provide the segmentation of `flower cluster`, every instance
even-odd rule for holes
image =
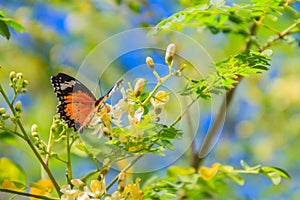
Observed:
[[[132,180],[129,184],[125,185],[123,185],[126,180],[119,181],[119,184],[124,186],[121,187],[117,190],[111,194],[107,194],[105,178],[102,177],[100,181],[98,180],[93,180],[91,181],[89,186],[87,186],[84,182],[79,179],[72,179],[71,182],[73,186],[72,188],[71,185],[66,185],[61,188],[61,192],[64,194],[61,196],[61,200],[70,200],[74,199],[81,200],[96,200],[100,199],[109,200],[123,200],[127,199],[134,200],[141,200],[143,196],[143,192],[140,189],[140,178],[136,178],[135,184]]]
[[[97,180],[92,180],[90,183],[89,187],[85,185],[86,184],[79,179],[72,179],[71,182],[73,186],[69,185],[62,186],[61,191],[64,194],[61,196],[61,200],[80,199],[85,200],[100,199],[104,194],[106,191],[106,185],[104,177],[101,181]]]
[[[122,133],[128,133],[128,130],[131,130],[130,135],[134,137],[145,137],[145,130],[139,126],[141,126],[143,121],[150,123],[157,123],[160,121],[160,117],[163,108],[169,100],[169,94],[165,91],[157,89],[169,78],[173,75],[172,68],[173,58],[175,51],[175,44],[170,44],[167,49],[165,59],[170,71],[169,75],[165,77],[160,77],[156,71],[154,62],[151,57],[146,57],[146,63],[157,78],[157,86],[150,92],[144,91],[147,84],[146,80],[142,78],[137,78],[133,86],[128,82],[128,88],[121,87],[120,91],[123,97],[114,105],[104,104],[95,116],[96,121],[90,124],[96,126],[94,134],[98,133],[100,138],[103,134],[112,137],[124,139],[125,135]],[[117,129],[121,129],[124,131],[114,131]]]

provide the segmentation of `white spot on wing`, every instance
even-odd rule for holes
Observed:
[[[73,87],[76,83],[77,82],[73,80],[68,82],[62,83],[60,85],[61,90],[65,90],[65,89]]]

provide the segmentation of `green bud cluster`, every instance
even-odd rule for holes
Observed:
[[[9,76],[10,80],[10,87],[12,87],[13,88],[15,93],[18,94],[22,93],[26,93],[27,91],[26,87],[28,86],[28,81],[24,79],[23,74],[21,73],[17,73],[13,71],[12,71]]]
[[[4,121],[10,117],[9,115],[4,112],[6,112],[5,108],[0,108],[0,128],[4,127]]]

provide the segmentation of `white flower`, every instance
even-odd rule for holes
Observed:
[[[77,200],[91,200],[89,196],[89,195],[84,192],[82,192],[78,194]]]
[[[169,94],[168,94],[164,91],[158,91],[156,95],[150,99],[150,101],[155,109],[158,108],[160,108],[166,104],[169,100]]]
[[[71,189],[71,186],[69,185],[65,185],[64,187],[63,185],[60,191],[64,194],[61,196],[61,200],[76,200],[78,196],[78,195],[80,192],[79,190]]]
[[[176,47],[175,44],[172,43],[168,45],[166,50],[165,57],[165,62],[169,65],[172,63],[174,54],[175,54]]]
[[[139,124],[144,113],[144,109],[141,105],[134,113],[133,116],[129,115],[128,114],[129,123],[132,124]]]
[[[121,123],[121,118],[123,114],[123,113],[127,112],[128,108],[127,101],[127,96],[124,88],[122,87],[120,90],[120,91],[122,95],[122,97],[117,104],[115,104],[112,108],[112,113],[113,119],[117,124],[117,125]]]

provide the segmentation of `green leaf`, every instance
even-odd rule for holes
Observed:
[[[167,176],[170,177],[176,177],[180,175],[186,175],[195,173],[195,169],[191,167],[187,168],[176,166],[172,166],[168,168],[167,172]]]
[[[9,39],[10,37],[10,33],[8,27],[6,23],[2,21],[1,17],[0,20],[0,35],[4,36],[5,37],[7,38],[5,39]]]
[[[263,70],[268,70],[269,62],[269,57],[265,54],[258,52],[248,50],[248,51],[238,54],[234,56],[230,56],[222,61],[215,63],[215,71],[211,72],[208,76],[201,80],[189,80],[189,82],[184,88],[183,92],[180,93],[183,95],[189,95],[192,93],[196,94],[198,98],[210,99],[212,94],[221,95],[224,91],[235,87],[238,81],[238,77],[246,77],[252,74],[259,73]]]
[[[243,160],[241,160],[240,163],[245,170],[248,171],[256,170],[260,168],[262,166],[260,165],[256,165],[252,167],[251,167]]]
[[[244,185],[245,181],[239,174],[235,173],[229,173],[227,174],[226,175],[226,176],[236,183],[240,185]]]
[[[281,181],[281,177],[289,180],[290,179],[290,175],[285,171],[282,169],[274,167],[263,167],[260,169],[260,173],[264,175],[270,179],[273,183],[274,185],[278,185]]]
[[[271,172],[264,174],[271,180],[274,185],[278,185],[281,181],[281,176],[275,172]]]
[[[26,176],[22,168],[17,164],[13,161],[7,158],[3,157],[4,158],[0,158],[0,183],[1,183],[5,180],[3,179],[8,179],[9,181],[13,181],[18,182],[24,185],[26,182]]]
[[[234,171],[234,167],[230,165],[221,165],[220,168],[221,171],[228,173],[232,173]]]
[[[15,30],[19,32],[25,32],[26,30],[27,29],[20,24],[13,20],[10,19],[6,21],[7,25],[8,25]]]
[[[139,13],[141,10],[141,6],[139,2],[137,1],[131,1],[127,4],[131,11],[135,13]]]

